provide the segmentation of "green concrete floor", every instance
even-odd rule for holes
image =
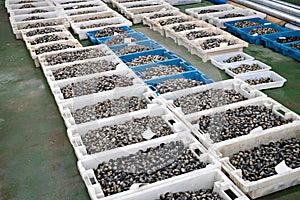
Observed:
[[[2,16],[0,20],[0,116],[0,190],[0,200],[11,199],[15,200],[40,199],[46,200],[89,199],[86,189],[77,169],[75,155],[66,135],[66,129],[57,108],[51,92],[40,68],[36,68],[22,40],[16,40],[12,32],[4,6],[4,0],[0,0],[0,12]],[[299,90],[300,84],[300,63],[260,46],[252,45],[244,51],[272,66],[274,70],[289,80],[283,88],[266,90],[267,94],[300,114],[300,94]],[[190,55],[185,48],[177,46],[172,40],[161,37],[158,33],[139,25],[134,27],[138,31],[142,32],[165,46],[169,49],[190,62],[200,70],[216,80],[228,79],[228,76],[208,63],[203,63],[198,57]],[[300,185],[262,198],[263,200],[271,199],[300,199]],[[92,45],[88,42],[84,41],[83,45]]]

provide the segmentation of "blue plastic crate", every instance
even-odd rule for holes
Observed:
[[[206,75],[199,71],[192,71],[184,73],[168,76],[163,77],[149,80],[145,81],[145,82],[149,87],[151,89],[158,95],[160,95],[156,88],[155,88],[157,84],[161,83],[162,82],[171,79],[176,79],[181,78],[195,80],[200,81],[206,84],[213,83],[214,81]]]
[[[291,31],[291,30],[275,24],[270,24],[272,25],[266,25],[254,27],[250,27],[238,29],[238,31],[242,39],[249,42],[253,44],[259,44],[263,45],[263,40],[262,42],[261,37],[264,35],[258,35],[254,36],[250,34],[249,33],[250,30],[254,28],[273,28],[281,32],[286,32]]]
[[[185,69],[185,72],[182,73],[186,73],[192,71],[196,71],[196,69],[191,65],[189,63],[182,59],[178,58],[179,59],[174,59],[163,61],[159,63],[154,63],[143,65],[144,66],[132,67],[131,70],[132,70],[141,78],[143,79],[140,73],[141,72],[145,71],[146,69],[160,65],[169,66],[173,65],[178,66],[179,66]],[[173,75],[169,75],[167,76],[171,76]],[[162,77],[158,77],[156,78],[160,78]],[[152,79],[147,79],[150,80]],[[164,75],[163,77],[165,77]]]
[[[263,25],[267,25],[272,24],[271,22],[260,18],[249,18],[251,19],[246,19],[233,21],[227,22],[224,23],[224,26],[226,26],[226,31],[227,31],[233,34],[233,35],[240,36],[238,30],[241,29],[236,27],[233,25],[237,22],[241,22],[246,21],[256,22],[260,24],[259,26]],[[256,26],[251,26],[252,28],[254,27],[258,27]]]
[[[139,41],[150,40],[147,36],[139,32],[131,32],[127,33],[127,35],[135,39],[137,40],[135,41]],[[107,36],[109,37],[97,38],[97,43],[100,44],[105,44],[106,41],[111,38],[115,36]],[[117,45],[113,45],[111,46],[115,46]],[[118,45],[120,45],[119,43]]]
[[[289,45],[294,44],[300,44],[300,41],[296,42],[290,43],[283,45],[282,44],[283,51],[283,55],[285,55],[295,59],[295,60],[300,61],[300,50],[298,50],[294,48],[293,48]]]
[[[101,29],[94,31],[90,31],[86,33],[87,36],[90,41],[94,44],[98,44],[97,42],[97,38],[94,37],[94,35]],[[135,31],[127,26],[121,26],[118,28],[122,28],[126,33],[135,32]]]
[[[295,36],[299,36],[300,38],[300,30],[297,31],[283,32],[272,34],[267,35],[263,35],[261,39],[265,42],[265,46],[271,49],[273,49],[278,52],[283,53],[283,46],[286,44],[291,44],[289,43],[278,43],[276,40],[277,38],[282,37]],[[295,40],[294,42],[296,42]]]
[[[158,49],[156,50],[152,50],[144,52],[140,52],[132,54],[124,55],[125,56],[120,56],[120,59],[127,64],[129,62],[135,58],[139,57],[139,56],[156,55],[163,56],[168,58],[168,60],[173,59],[175,59],[180,58],[173,53],[164,49]],[[154,62],[156,63],[160,63],[164,61],[158,61],[160,62]],[[147,65],[145,64],[143,65],[138,65],[141,66]],[[131,66],[134,67],[138,67],[136,66]],[[149,62],[148,64],[150,64]]]
[[[151,50],[159,49],[163,49],[165,48],[156,42],[152,40],[142,40],[144,41],[133,42],[136,44],[142,45],[147,47],[151,47],[153,49]],[[123,48],[129,44],[131,43],[126,43],[128,44],[122,44],[118,45],[110,46],[110,48],[116,55],[121,56],[123,55],[118,54],[118,50],[122,49]],[[126,55],[128,55],[127,53]]]

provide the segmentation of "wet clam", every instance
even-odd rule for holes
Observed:
[[[211,89],[204,91],[182,96],[174,100],[173,104],[177,107],[181,107],[181,109],[184,114],[188,114],[198,112],[209,109],[221,106],[246,100],[246,98],[242,95],[234,90],[230,89],[226,90],[222,89]]]
[[[154,48],[146,46],[137,44],[130,44],[118,50],[117,52],[119,55],[123,55],[132,53],[141,52],[151,50]]]
[[[193,31],[188,33],[184,36],[189,40],[194,40],[198,38],[208,37],[217,36],[215,35],[220,35],[220,34],[212,32],[202,31]]]
[[[217,12],[221,12],[224,10],[210,9],[204,9],[206,10],[202,10],[198,12],[198,14],[202,14],[211,13]]]
[[[219,17],[219,19],[235,18],[238,17],[244,17],[245,15],[237,13],[231,13],[227,14],[223,16]]]
[[[170,79],[157,84],[155,87],[158,91],[161,95],[162,94],[175,91],[184,89],[194,87],[201,85],[205,84],[204,83],[200,81],[190,79],[178,78],[176,79]]]
[[[53,34],[49,35],[45,35],[37,38],[30,42],[31,45],[35,45],[48,42],[57,41],[63,40],[67,40],[70,38],[66,37],[61,37],[57,35]]]
[[[246,60],[246,57],[245,57],[240,54],[233,56],[225,60],[222,61],[225,63],[230,63],[237,62],[241,61]]]
[[[86,11],[82,11],[78,12],[70,13],[70,16],[79,15],[88,14],[92,13],[96,13],[99,11],[95,10],[88,10]]]
[[[140,56],[131,60],[131,61],[126,64],[129,66],[136,66],[150,63],[157,62],[165,60],[168,60],[168,58],[163,56],[157,55],[149,55],[145,56]]]
[[[44,22],[46,23],[42,22],[38,22],[36,23],[32,23],[27,25],[23,27],[23,29],[27,29],[36,28],[50,26],[54,26],[58,25],[57,22]]]
[[[72,112],[72,117],[73,115],[76,124],[78,124],[88,122],[94,120],[105,118],[135,111],[148,108],[147,107],[147,101],[145,98],[141,98],[136,96],[132,96],[128,97],[122,96],[121,98],[115,99],[110,100],[110,99],[99,102],[93,105],[84,106],[84,107],[77,109],[76,110]]]
[[[256,79],[251,79],[245,80],[245,82],[251,85],[263,84],[265,83],[276,82],[270,77],[264,77]]]
[[[296,41],[300,41],[300,36],[282,36],[278,38],[276,38],[276,41],[279,43],[287,43]]]
[[[236,68],[227,68],[231,71],[236,74],[246,73],[248,72],[260,70],[265,69],[259,65],[255,63],[251,64],[242,64],[240,65]]]
[[[300,50],[300,44],[291,44],[290,46],[295,49]]]
[[[71,10],[75,9],[88,8],[97,6],[99,5],[94,4],[90,4],[76,5],[75,3],[75,5],[68,7],[62,8],[65,10]]]
[[[210,39],[206,40],[200,45],[203,50],[205,50],[219,47],[222,45],[220,44],[225,44],[227,46],[233,45],[236,43],[234,42],[226,39],[222,39],[214,38],[215,39]]]
[[[33,20],[46,19],[44,17],[34,16],[30,16],[32,17],[28,17],[22,20],[23,21],[29,21]]]
[[[173,132],[171,128],[162,117],[158,116],[147,116],[145,117],[132,119],[132,120],[119,124],[109,126],[105,126],[95,130],[89,130],[86,134],[82,135],[82,139],[83,143],[86,147],[88,154],[92,154],[112,149],[145,141],[146,141],[150,138],[143,136],[144,132],[150,129],[154,136],[149,139],[152,139],[168,135],[173,134]]]
[[[123,75],[112,75],[110,76],[103,76],[82,81],[69,84],[68,84],[60,89],[62,94],[63,94],[64,99],[67,99],[76,97],[95,93],[112,90],[119,87],[125,87],[132,86],[133,84],[133,78],[131,77],[127,77]]]
[[[116,70],[116,65],[118,64],[104,60],[99,60],[101,61],[90,61],[78,64],[69,65],[65,67],[55,70],[52,71],[55,80],[61,80],[69,78],[77,77],[91,74],[108,71],[115,70]]]
[[[215,200],[225,200],[217,193],[212,191],[214,190],[210,189],[199,189],[201,190],[191,191],[178,192],[174,193],[168,192],[164,194],[160,195],[160,196],[159,200],[169,200],[181,199],[200,200],[204,199]]]
[[[94,37],[97,38],[105,37],[114,35],[116,33],[120,34],[124,34],[125,32],[125,30],[119,27],[106,27],[98,31],[94,34]]]
[[[53,65],[76,61],[99,57],[107,55],[106,53],[98,49],[91,48],[89,49],[80,49],[82,50],[64,52],[52,55],[47,56],[45,59],[46,62],[45,65]]]
[[[36,35],[45,34],[56,32],[62,32],[63,30],[58,28],[46,27],[48,28],[43,28],[35,29],[31,31],[28,31],[26,34],[27,37],[31,37]]]
[[[270,109],[264,106],[252,105],[248,106],[244,106],[237,108],[233,109],[229,109],[224,112],[219,112],[212,115],[204,115],[200,117],[198,121],[200,130],[201,130],[208,134],[213,141],[214,142],[219,142],[249,134],[252,130],[258,127],[262,127],[262,129],[267,129],[286,124],[292,122],[292,119],[286,119],[276,114]]]
[[[254,26],[260,26],[260,23],[251,21],[240,21],[242,22],[237,22],[232,25],[238,28],[244,28]]]
[[[279,32],[279,30],[272,28],[265,28],[261,27],[259,28],[254,28],[249,31],[250,34],[252,35],[256,35],[269,34]]]
[[[52,44],[54,45],[49,45],[41,47],[35,50],[36,55],[42,54],[48,52],[56,51],[61,50],[72,48],[76,48],[75,47],[74,45],[60,44]]]
[[[248,149],[244,151],[240,151],[230,157],[230,161],[234,167],[242,170],[243,179],[250,181],[255,181],[272,176],[277,174],[275,168],[275,167],[284,160],[287,166],[293,169],[300,167],[300,160],[299,156],[300,148],[300,143],[299,139],[292,138],[290,139],[282,139],[278,141],[260,145],[251,149]]]
[[[165,13],[156,13],[150,16],[149,18],[152,19],[160,18],[169,16],[173,16],[176,14],[171,12],[167,12]]]
[[[196,24],[192,24],[191,23],[187,24],[180,24],[172,27],[172,28],[175,32],[179,32],[187,30],[190,30],[200,27],[200,26]]]
[[[148,68],[141,72],[140,73],[141,77],[144,79],[150,79],[159,77],[164,76],[165,76],[182,73],[183,72],[185,72],[185,69],[182,67],[174,65],[159,65],[152,67]]]
[[[136,153],[121,157],[111,159],[106,162],[101,162],[94,171],[97,180],[100,184],[105,196],[109,196],[121,192],[129,190],[134,183],[152,183],[190,172],[199,169],[206,167],[206,163],[200,161],[192,151],[187,147],[185,147],[182,141],[172,142],[167,143],[163,143],[155,147],[150,147],[144,150],[140,150]]]
[[[160,19],[159,24],[162,26],[178,23],[182,23],[188,21],[188,19],[186,19],[178,17],[173,17],[175,18],[170,18],[165,20],[161,20]]]
[[[29,14],[42,13],[44,13],[49,12],[49,11],[42,9],[36,9],[28,13]]]

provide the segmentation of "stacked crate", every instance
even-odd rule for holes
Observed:
[[[161,35],[172,38],[175,42],[186,47],[191,54],[194,54],[200,57],[205,62],[209,60],[212,56],[225,53],[226,52],[231,52],[242,51],[244,47],[248,47],[247,43],[237,38],[218,28],[216,28],[203,21],[188,16],[182,13],[178,14],[180,15],[174,16],[161,16],[153,14],[144,16],[143,23],[150,26],[150,28],[156,31],[160,32]],[[191,34],[194,34],[194,36],[190,38]]]
[[[173,12],[178,13],[179,11],[180,10],[172,6],[168,3],[162,0],[149,1],[149,0],[144,1],[138,0],[111,0],[112,3],[114,7],[115,7],[128,18],[132,20],[134,24],[141,23],[142,21],[143,16],[154,13],[169,12]]]
[[[43,1],[38,0],[36,1],[25,1],[11,0],[5,2],[7,10],[10,15],[10,22],[14,33],[17,39],[22,39],[21,30],[26,29],[42,27],[49,26],[63,25],[68,27],[68,23],[60,9],[55,6],[53,2],[49,0]]]
[[[102,1],[86,0],[82,1],[62,0],[55,0],[55,4],[59,7],[66,16],[73,30],[79,37],[79,39],[87,39],[86,33],[90,31],[96,30],[101,28],[113,26],[130,26],[133,24],[115,11],[110,8],[104,3]]]

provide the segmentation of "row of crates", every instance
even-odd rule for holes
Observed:
[[[249,42],[254,44],[263,45],[268,48],[272,49],[282,54],[293,58],[296,60],[300,61],[300,52],[299,48],[300,38],[300,31],[294,31],[280,26],[272,23],[268,21],[257,18],[252,18],[254,19],[240,20],[225,23],[226,29],[229,32]],[[271,29],[275,31],[270,33],[256,34],[252,34],[251,30],[252,31],[256,29]],[[246,22],[254,24],[254,26],[245,27],[241,28],[236,26]]]
[[[226,171],[237,184],[253,198],[265,195],[272,191],[276,190],[274,186],[267,186],[269,181],[278,180],[282,181],[282,189],[287,187],[290,184],[288,180],[283,181],[283,177],[273,177],[268,180],[266,178],[261,187],[266,189],[254,189],[258,184],[253,182],[249,184],[244,181],[241,174],[236,174],[236,169],[230,165],[228,157],[223,157],[217,150],[217,148],[222,149],[221,147],[229,143],[235,145],[245,142],[254,137],[253,147],[257,146],[257,138],[269,137],[272,131],[278,133],[286,128],[287,128],[292,132],[299,127],[299,116],[275,101],[267,97],[266,95],[251,87],[247,84],[239,79],[231,79],[233,80],[223,81],[215,83],[210,83],[203,86],[194,87],[158,95],[159,102],[163,104],[181,120],[206,148],[216,153],[222,161],[225,167],[230,166]],[[284,126],[272,128],[267,130],[255,130],[248,135],[242,136],[219,143],[214,143],[195,123],[199,117],[205,114],[214,114],[235,108],[254,105],[259,105],[257,106],[267,105],[273,112],[286,119],[291,119],[293,122]],[[232,89],[243,96],[248,100],[235,103],[225,104],[220,107],[213,108],[199,112],[187,114],[183,113],[180,107],[176,107],[173,102],[179,98],[197,93],[206,91],[213,88],[214,89]],[[168,53],[163,49],[156,49],[143,52],[134,53],[126,55],[119,55],[122,60],[126,63],[141,55],[164,55],[170,58],[169,60],[156,63],[148,64],[130,68],[138,75],[146,69],[156,66],[159,64],[172,65],[170,64],[180,63],[180,58],[172,58],[172,54]],[[122,193],[124,196],[121,196],[121,193],[112,196],[103,196],[103,193],[99,194],[96,189],[90,189],[94,187],[102,186],[96,182],[94,185],[90,180],[86,179],[85,182],[90,191],[90,195],[94,197],[98,195],[106,199],[115,198],[117,197],[121,199],[131,198],[134,199],[136,194],[131,191]],[[115,36],[111,36],[107,38],[94,38],[93,36],[96,32],[88,33],[90,40],[96,44],[105,44],[105,41]],[[77,151],[80,156],[88,154],[82,142],[80,136],[77,142],[82,149]],[[134,44],[138,43],[147,46],[154,46],[152,41],[146,40],[138,40],[136,37],[137,41]],[[115,52],[131,43],[128,41],[127,43],[109,47]],[[145,81],[150,87],[152,82],[155,87],[157,83],[155,79]],[[97,178],[92,173],[87,173],[86,176],[91,177],[93,180]],[[134,35],[132,30],[126,29],[128,35]],[[85,165],[81,169],[86,172],[90,168]],[[185,73],[187,77],[193,73],[188,71]],[[235,146],[236,153],[241,149]],[[97,153],[97,158],[101,159],[100,153]],[[248,55],[248,61],[254,59]],[[83,159],[83,163],[91,159]],[[271,68],[269,66],[265,66],[266,70]],[[143,191],[148,190],[144,186]],[[188,65],[184,67],[188,70]],[[78,135],[84,135],[82,132]],[[181,66],[185,65],[181,62]],[[161,78],[165,80],[165,76]],[[96,166],[97,162],[93,165]],[[179,79],[180,75],[177,76]],[[224,57],[225,59],[229,57]],[[288,136],[292,137],[293,135]]]

